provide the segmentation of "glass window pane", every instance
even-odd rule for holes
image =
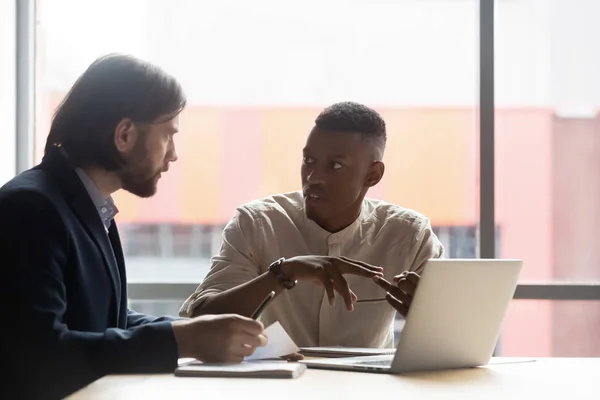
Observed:
[[[0,121],[2,121],[2,128],[0,131],[0,139],[2,143],[0,150],[0,186],[3,185],[15,175],[16,167],[16,155],[15,151],[16,147],[16,95],[15,91],[16,71],[16,2],[6,1],[0,1],[0,60],[0,104]]]
[[[131,0],[127,1],[39,0],[38,87],[39,108],[37,113],[36,160],[40,158],[53,111],[80,73],[100,54],[115,51],[131,53],[159,64],[180,79],[189,97],[189,105],[181,116],[181,132],[178,136],[179,160],[160,181],[158,195],[144,201],[121,192],[116,195],[130,282],[155,281],[199,282],[206,274],[210,256],[219,251],[221,230],[239,204],[267,195],[300,189],[301,149],[317,115],[326,106],[336,101],[353,100],[375,107],[387,121],[386,177],[370,192],[370,196],[415,209],[430,218],[450,257],[472,257],[476,254],[477,198],[476,146],[477,60],[477,1],[370,1],[314,0],[298,2],[227,0]],[[121,29],[105,29],[107,20]]]
[[[597,331],[600,324],[600,301],[563,301],[541,300],[513,300],[510,306],[505,320],[499,345],[499,355],[511,357],[523,356],[528,357],[600,357],[600,336]]]
[[[597,17],[600,13],[600,2],[593,0],[565,0],[543,1],[496,1],[496,216],[501,238],[499,252],[500,257],[521,258],[525,261],[522,281],[600,282],[600,167],[600,61],[600,48],[597,43],[600,32]]]

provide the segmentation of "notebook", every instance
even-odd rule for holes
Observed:
[[[238,364],[205,364],[198,362],[181,365],[175,370],[175,376],[184,377],[217,377],[240,378],[274,378],[291,379],[296,378],[302,375],[306,369],[305,364],[294,363],[283,361],[246,361]]]

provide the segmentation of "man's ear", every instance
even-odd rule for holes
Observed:
[[[114,141],[116,149],[121,153],[127,153],[133,149],[139,134],[137,127],[134,124],[132,120],[128,118],[123,118],[117,125],[114,132]]]
[[[385,166],[383,162],[379,161],[375,161],[370,167],[369,171],[367,175],[366,184],[367,187],[372,187],[376,185],[380,182],[383,177],[385,170]]]

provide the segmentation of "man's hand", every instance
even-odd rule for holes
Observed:
[[[314,256],[299,256],[285,260],[282,266],[282,272],[291,279],[304,280],[322,284],[325,288],[330,304],[334,305],[336,291],[342,296],[348,310],[353,311],[357,297],[351,290],[346,280],[342,275],[349,274],[371,278],[382,275],[383,268],[373,266],[344,257]]]
[[[393,278],[394,285],[378,275],[373,278],[376,283],[385,290],[387,291],[386,298],[389,304],[393,306],[402,316],[406,317],[418,284],[420,277],[419,275],[413,272],[405,272]]]
[[[231,314],[223,315],[206,315],[190,319],[174,321],[172,324],[180,358],[192,357],[204,362],[241,362],[245,357],[250,355],[254,352],[255,348],[266,344],[267,339],[263,334],[264,327],[261,322],[237,315]]]

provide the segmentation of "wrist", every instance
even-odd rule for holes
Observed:
[[[293,270],[291,267],[291,263],[283,258],[281,258],[270,265],[268,269],[271,274],[275,277],[279,285],[288,290],[293,288],[296,283],[295,275]]]
[[[296,280],[296,277],[294,271],[293,265],[293,261],[287,259],[282,262],[281,267],[281,271],[285,276],[287,278],[290,280]]]
[[[189,352],[186,347],[185,332],[185,326],[188,320],[177,320],[171,322],[171,324],[177,348],[178,358],[183,358],[188,357]]]

